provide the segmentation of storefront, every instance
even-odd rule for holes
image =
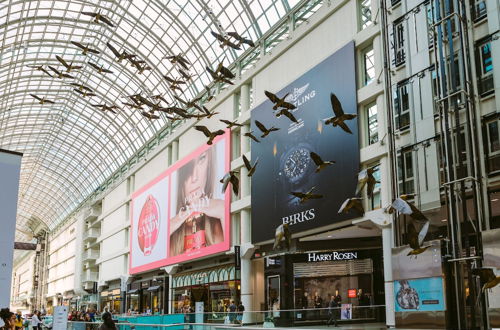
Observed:
[[[181,313],[194,310],[196,302],[203,302],[205,312],[219,312],[228,307],[233,299],[236,303],[240,298],[240,275],[234,266],[223,266],[194,272],[182,273],[173,276],[172,285],[173,294],[172,309],[173,313]]]
[[[167,313],[166,304],[168,300],[168,279],[165,277],[154,277],[153,279],[149,280],[134,281],[128,285],[126,311],[130,314],[163,314]]]
[[[282,309],[316,309],[323,308],[323,310],[298,312],[286,316],[286,322],[292,321],[297,324],[324,321],[329,318],[327,309],[329,305],[330,297],[334,296],[338,303],[347,306],[352,309],[350,319],[362,321],[376,321],[380,319],[380,312],[368,306],[384,305],[384,291],[382,253],[381,249],[368,249],[366,250],[333,250],[312,251],[304,253],[265,258],[266,302],[268,310],[278,311]],[[282,316],[278,313],[273,313],[277,316]]]
[[[100,294],[100,303],[101,311],[105,311],[106,310],[112,313],[120,313],[122,301],[120,289],[118,288],[116,289],[107,289],[106,291],[102,291]]]

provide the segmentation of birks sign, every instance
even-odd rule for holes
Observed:
[[[357,259],[358,257],[358,252],[338,252],[334,251],[336,252],[321,253],[317,253],[313,252],[312,253],[308,253],[308,262],[334,261],[345,260],[350,260]]]

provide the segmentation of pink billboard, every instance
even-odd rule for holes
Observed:
[[[219,181],[229,169],[230,163],[229,153],[230,149],[229,129],[225,134],[215,139],[213,145],[203,145],[188,156],[178,162],[143,187],[132,194],[130,242],[129,273],[133,274],[164,266],[194,259],[229,250],[230,246],[230,188],[222,193],[222,185]]]

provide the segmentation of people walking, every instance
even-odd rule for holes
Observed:
[[[335,295],[331,295],[330,298],[330,300],[328,304],[328,310],[329,318],[327,322],[327,326],[333,323],[333,324],[336,328],[337,324],[337,312],[339,307],[339,303],[338,303]]]
[[[31,321],[32,328],[35,330],[39,330],[43,329],[41,327],[42,322],[41,321],[41,313],[37,310],[35,310],[32,316]]]
[[[20,330],[23,329],[23,323],[24,319],[23,319],[21,311],[17,311],[16,315],[15,328],[16,330]]]
[[[232,300],[231,303],[228,308],[229,316],[229,320],[231,324],[234,323],[235,323],[236,315],[237,306],[235,304],[234,300]]]
[[[238,311],[237,317],[236,319],[237,323],[242,324],[243,317],[243,313],[245,309],[245,308],[241,301],[240,301],[237,307],[237,313]]]

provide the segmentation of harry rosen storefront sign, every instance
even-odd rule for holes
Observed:
[[[313,253],[308,253],[308,262],[334,261],[345,260],[350,260],[357,259],[358,257],[358,252],[337,252],[319,253],[311,252]]]

